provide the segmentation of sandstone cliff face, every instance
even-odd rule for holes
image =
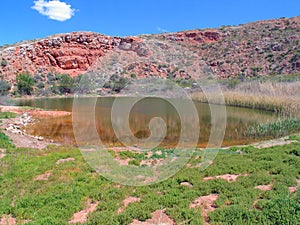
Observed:
[[[169,41],[173,41],[179,43],[184,43],[189,45],[196,44],[208,43],[220,41],[222,39],[221,34],[217,29],[214,29],[210,30],[193,30],[184,32],[172,33],[157,35],[159,37],[165,39]]]
[[[46,73],[50,72],[59,73],[66,73],[74,76],[85,72],[93,63],[97,58],[102,56],[113,49],[116,46],[120,44],[122,38],[113,37],[92,33],[71,33],[69,34],[65,34],[57,35],[47,38],[32,42],[28,44],[23,44],[8,48],[3,50],[1,55],[2,59],[6,61],[7,65],[2,68],[2,72],[8,80],[14,79],[14,75],[21,72],[27,71],[32,74],[39,73]]]
[[[145,35],[138,37],[128,37],[124,38],[107,36],[96,33],[86,32],[77,32],[66,34],[60,34],[35,41],[25,43],[17,44],[7,48],[0,47],[0,61],[2,61],[0,68],[0,75],[6,80],[13,82],[17,73],[28,71],[32,74],[61,73],[69,74],[73,76],[86,72],[99,58],[114,51],[115,47],[125,51],[132,51],[141,57],[148,55],[150,49],[144,48],[143,42],[147,39],[153,39],[164,40],[177,43],[186,47],[200,56],[212,70],[217,78],[226,78],[232,76],[252,76],[274,74],[288,74],[300,72],[300,17],[296,17],[289,19],[281,19],[266,21],[262,21],[234,27],[222,27],[218,29],[196,30],[174,33],[167,33],[156,35]],[[137,65],[129,66],[135,68],[129,72],[135,72],[137,77],[150,76],[167,76],[169,68],[165,68],[158,65]],[[189,76],[182,71],[178,76],[185,78]]]

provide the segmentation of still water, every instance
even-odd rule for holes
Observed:
[[[171,147],[176,145],[181,136],[182,120],[182,115],[179,115],[175,107],[166,100],[158,98],[144,98],[136,103],[131,109],[129,116],[129,126],[133,135],[137,138],[144,139],[150,136],[149,123],[155,117],[162,118],[166,126],[166,133],[162,141],[161,146],[166,146]],[[84,98],[80,99],[79,115],[81,126],[90,126],[87,122],[86,114],[90,114],[90,109],[89,105],[96,101],[94,113],[96,128],[99,137],[104,144],[117,146],[121,144],[113,129],[112,122],[118,120],[118,118],[111,119],[112,107],[116,99],[125,107],[128,101],[133,100],[126,97],[100,97],[98,98]],[[259,140],[254,140],[244,134],[246,128],[256,123],[264,123],[277,120],[278,116],[270,112],[226,106],[226,130],[222,146],[241,144],[246,144]],[[28,133],[45,137],[46,139],[50,139],[67,144],[76,144],[74,136],[72,121],[72,116],[55,118],[45,118],[41,119],[34,125],[26,128]],[[19,100],[15,103],[20,106],[30,106],[50,110],[59,110],[72,112],[74,98],[50,98],[48,99],[27,99]],[[198,147],[205,147],[210,136],[212,119],[209,105],[195,101],[192,103],[195,107],[198,115],[200,129],[198,143]],[[195,122],[194,118],[187,113],[185,117],[186,126],[190,126],[187,132],[191,132],[186,136],[192,136],[199,131],[195,132],[194,128]],[[186,106],[184,100],[172,100],[178,105]]]

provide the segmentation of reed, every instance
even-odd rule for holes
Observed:
[[[263,82],[257,81],[252,81],[248,82],[243,82],[232,88],[222,85],[222,93],[224,97],[226,105],[242,107],[264,110],[275,112],[285,116],[299,116],[300,112],[300,81],[290,82],[275,82],[267,81]],[[192,93],[192,98],[196,100],[204,102],[208,102],[208,101],[203,92]],[[216,102],[209,102],[212,103],[218,103]]]
[[[292,133],[299,132],[300,128],[300,120],[295,118],[286,118],[288,119],[283,119],[273,122],[262,124],[256,124],[246,129],[245,134],[246,136],[251,137],[276,137],[276,138],[280,137],[285,136]]]

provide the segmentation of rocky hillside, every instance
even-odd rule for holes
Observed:
[[[129,37],[123,38],[106,36],[101,34],[88,32],[78,32],[66,34],[60,34],[34,41],[29,41],[9,46],[2,46],[0,49],[0,74],[5,81],[14,82],[16,74],[27,71],[31,74],[64,73],[73,76],[84,73],[101,57],[111,53],[117,48],[124,50],[130,50],[134,51],[139,55],[147,54],[147,52],[143,47],[143,42],[147,39],[155,39],[166,40],[178,43],[188,48],[199,55],[212,70],[218,78],[254,76],[272,74],[289,74],[300,73],[300,16],[288,19],[284,18],[266,21],[261,21],[238,26],[225,26],[218,29],[194,30],[175,33],[166,33],[158,35],[144,35],[137,37]],[[144,72],[147,71],[146,75],[160,75],[167,76],[168,71],[158,66],[144,65],[140,65],[134,71],[139,76],[144,76]],[[131,70],[135,67],[131,66]],[[182,77],[186,77],[185,73]]]

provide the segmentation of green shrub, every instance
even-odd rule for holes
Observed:
[[[0,119],[15,118],[16,116],[16,114],[11,112],[0,112]]]
[[[65,94],[69,94],[74,92],[75,86],[75,82],[73,78],[69,75],[65,74],[62,75],[57,77],[58,80],[59,78],[59,87],[58,85],[60,93]]]
[[[27,72],[26,73],[22,73],[17,75],[16,79],[18,91],[21,95],[25,94],[26,95],[31,95],[33,91],[34,81],[34,80],[31,75]]]
[[[47,75],[47,79],[49,84],[55,80],[55,77],[52,73],[48,73]]]
[[[94,85],[93,85],[90,77],[86,75],[78,75],[77,77],[73,78],[74,80],[74,88],[76,85],[75,91],[77,92],[75,93],[87,94],[91,92],[94,88]]]
[[[50,88],[50,93],[55,94],[60,94],[60,92],[59,88],[56,84],[55,82]]]
[[[0,95],[7,95],[11,88],[10,84],[6,81],[4,80],[0,80]]]
[[[7,136],[2,132],[0,132],[0,148],[11,148],[15,146],[11,143],[11,141],[8,136]]]
[[[128,82],[129,81],[125,78],[121,77],[118,81],[115,81],[115,82],[112,89],[113,91],[118,93],[119,92],[123,89],[125,88],[125,87]]]
[[[42,89],[46,86],[45,85],[44,82],[40,82],[37,84],[37,88]]]
[[[264,215],[270,223],[271,224],[288,224],[292,225],[295,224],[299,224],[300,218],[300,206],[299,201],[300,199],[297,200],[289,198],[283,195],[275,199],[270,200],[265,206],[263,209],[263,213]]]
[[[142,160],[134,159],[132,160],[131,160],[127,163],[130,165],[139,166],[141,161]]]
[[[229,81],[228,88],[230,89],[234,89],[239,83],[240,82],[236,79],[232,79]]]
[[[6,60],[2,60],[1,62],[1,66],[4,67],[7,65],[7,61]]]
[[[258,137],[279,137],[287,135],[294,132],[299,132],[300,128],[300,122],[298,119],[292,118],[287,118],[289,119],[277,120],[279,121],[263,124],[257,124],[250,127],[245,131],[245,135],[247,136]]]

